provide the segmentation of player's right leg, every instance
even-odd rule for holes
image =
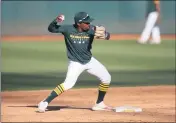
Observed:
[[[45,112],[46,109],[49,103],[58,96],[62,94],[65,91],[72,88],[75,84],[77,80],[77,79],[82,72],[83,72],[85,68],[84,65],[81,64],[77,62],[71,61],[70,60],[67,73],[65,81],[57,86],[50,94],[45,100],[41,101],[38,105],[38,111],[41,112]]]
[[[99,62],[99,61],[92,57],[91,61],[86,65],[87,69],[87,72],[97,77],[100,81],[99,87],[97,100],[95,105],[92,108],[92,110],[110,110],[113,108],[111,107],[110,107],[104,104],[104,98],[106,94],[106,93],[108,90],[111,80],[111,76],[107,70],[104,66],[104,65]]]
[[[148,16],[145,26],[145,27],[138,41],[136,42],[143,44],[144,44],[149,40],[152,30],[156,23],[158,17],[158,13],[156,12],[151,12]]]

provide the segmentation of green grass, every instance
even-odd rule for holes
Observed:
[[[164,41],[159,45],[142,45],[138,44],[134,41],[94,41],[92,52],[94,57],[107,67],[110,72],[112,76],[112,85],[117,86],[127,86],[150,85],[168,85],[175,84],[175,41]],[[58,84],[64,81],[67,69],[67,65],[66,48],[64,42],[10,42],[1,42],[1,54],[2,58],[1,62],[2,80],[2,90],[8,90],[41,89],[47,89],[54,88]],[[90,75],[84,72],[80,77],[75,87],[97,87],[98,81],[95,77]]]

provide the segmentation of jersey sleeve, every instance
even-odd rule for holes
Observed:
[[[90,28],[88,32],[90,35],[94,35],[95,33],[95,26],[94,25],[90,25]]]
[[[58,25],[56,19],[53,21],[52,21],[48,27],[48,31],[54,33],[65,33],[67,30],[67,25]]]

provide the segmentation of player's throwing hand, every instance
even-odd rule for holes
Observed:
[[[65,16],[62,14],[58,15],[58,17],[56,19],[56,21],[60,23],[64,21],[65,20]]]

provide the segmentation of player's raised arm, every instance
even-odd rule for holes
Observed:
[[[48,27],[48,31],[54,33],[60,33],[64,32],[64,27],[60,25],[58,25],[58,23],[62,23],[65,19],[64,15],[60,15],[50,23]]]

